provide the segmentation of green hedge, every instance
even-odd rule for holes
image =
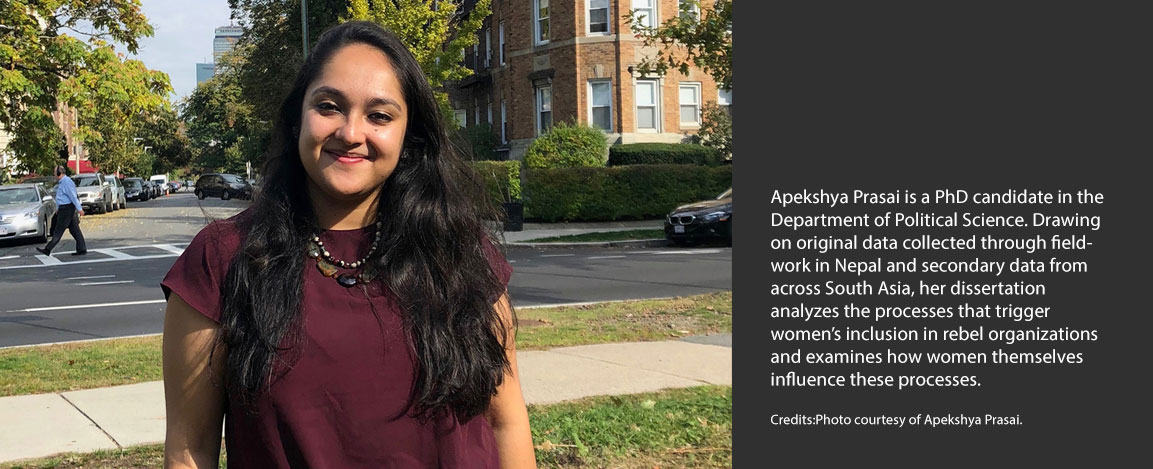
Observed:
[[[601,221],[661,218],[678,205],[713,198],[731,186],[732,166],[707,167],[683,165],[630,165],[620,167],[594,168],[532,169],[526,171],[524,194],[525,218],[546,222],[567,221]]]
[[[673,164],[706,165],[712,166],[720,164],[720,159],[716,150],[703,145],[691,144],[663,143],[636,143],[610,146],[608,164],[610,166],[617,166],[643,164]]]
[[[521,161],[476,161],[470,163],[477,174],[484,182],[488,193],[491,199],[499,203],[514,201],[520,201],[522,197],[522,189],[520,177]]]

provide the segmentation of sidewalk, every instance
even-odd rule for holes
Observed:
[[[602,344],[518,352],[518,367],[527,404],[546,404],[592,396],[628,394],[710,384],[732,385],[732,360],[731,333],[676,341]],[[43,395],[4,397],[0,401],[0,462],[44,457],[63,452],[82,452],[164,442],[165,412],[162,381]]]
[[[533,246],[533,243],[524,243],[528,240],[549,237],[601,232],[624,231],[643,229],[663,229],[664,220],[646,220],[642,221],[631,221],[588,223],[523,223],[523,231],[504,231],[505,241],[508,245],[518,246]],[[550,246],[596,246],[609,244],[604,242],[594,242],[590,243],[546,243]]]

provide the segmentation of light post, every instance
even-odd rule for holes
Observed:
[[[301,10],[302,32],[302,39],[303,55],[306,59],[308,51],[308,38],[307,15],[307,0],[301,0]]]

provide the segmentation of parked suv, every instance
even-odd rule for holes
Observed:
[[[114,176],[106,178],[106,179],[110,184],[113,194],[113,203],[112,210],[117,210],[126,208],[127,204],[126,190],[119,178]]]
[[[104,174],[98,172],[96,173],[81,173],[71,176],[75,184],[77,193],[77,197],[81,203],[84,211],[91,211],[95,213],[103,213],[111,211],[113,206],[113,189],[110,182],[106,180]]]
[[[202,175],[196,182],[194,192],[199,199],[203,199],[207,197],[219,197],[223,200],[228,200],[234,197],[246,199],[251,198],[253,191],[252,186],[246,181],[238,176],[230,174],[214,173]]]

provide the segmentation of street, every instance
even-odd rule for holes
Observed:
[[[38,244],[28,241],[0,241],[0,347],[147,334],[161,332],[164,302],[159,283],[184,247],[210,219],[226,218],[247,207],[248,201],[211,199],[199,200],[190,193],[179,193],[145,202],[130,202],[128,209],[101,215],[84,215],[81,224],[90,253],[82,257],[70,256],[76,245],[67,233],[50,259],[33,251]],[[508,288],[515,307],[597,301],[680,296],[732,289],[732,248],[574,248],[534,249],[510,247],[506,255],[515,272]]]

